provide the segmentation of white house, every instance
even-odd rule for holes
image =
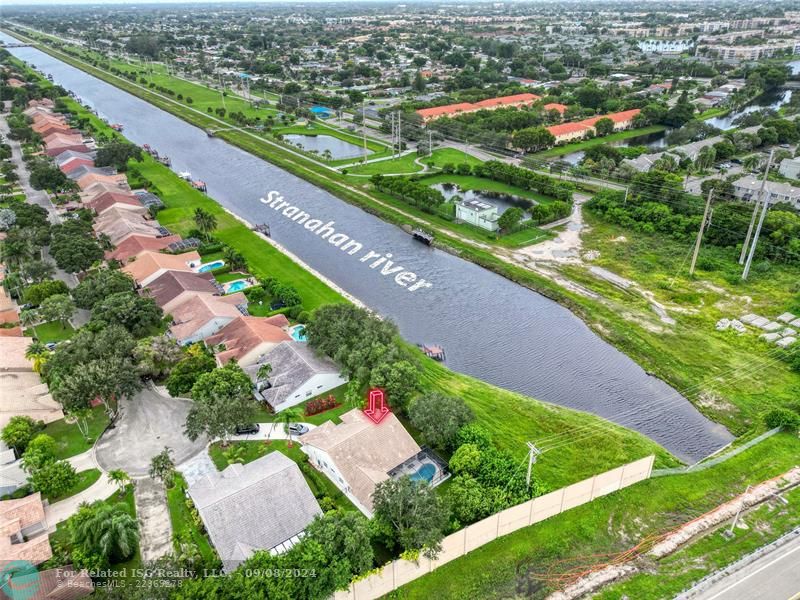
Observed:
[[[781,161],[779,168],[780,175],[792,179],[798,179],[800,174],[800,158],[786,158]]]
[[[255,394],[258,400],[267,402],[275,412],[279,412],[347,383],[348,379],[342,376],[336,364],[325,358],[317,356],[304,342],[287,341],[279,344],[264,357],[261,361],[244,369],[254,382]],[[273,368],[267,380],[258,378],[258,371],[265,362]]]
[[[800,188],[781,182],[767,181],[764,188],[764,193],[766,201],[771,204],[782,203],[787,203],[796,208],[800,208]],[[757,201],[761,185],[761,180],[754,176],[748,175],[733,182],[734,191],[734,195],[739,198],[748,202]]]
[[[497,231],[499,227],[497,222],[499,218],[496,206],[476,199],[462,200],[456,203],[456,220],[474,225],[490,231]]]
[[[329,421],[303,435],[302,451],[307,454],[312,465],[324,473],[366,516],[371,517],[373,508],[372,497],[377,484],[390,478],[389,472],[406,462],[416,458],[421,449],[393,413],[388,413],[377,425],[358,408],[341,415],[341,423],[335,424]]]

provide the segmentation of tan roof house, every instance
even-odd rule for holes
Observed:
[[[292,340],[291,336],[287,333],[289,323],[284,315],[280,314],[268,318],[247,316],[238,317],[225,326],[216,334],[206,339],[206,346],[211,347],[223,344],[225,349],[215,354],[218,364],[223,365],[235,358],[241,366],[248,366],[261,361],[269,351],[282,342]]]
[[[77,180],[78,186],[83,190],[98,182],[103,182],[115,186],[119,189],[129,190],[129,188],[125,174],[106,175],[98,173],[88,173]]]
[[[420,453],[421,449],[393,413],[388,413],[379,424],[373,423],[360,409],[354,409],[342,415],[339,425],[329,421],[303,435],[302,451],[308,455],[311,463],[328,477],[366,516],[371,517],[373,508],[372,498],[376,485],[390,477],[389,472]]]
[[[153,298],[165,313],[171,313],[173,309],[195,295],[203,293],[209,295],[220,294],[213,282],[214,280],[212,273],[196,273],[192,271],[186,271],[168,270],[146,285],[146,294]]]
[[[119,242],[115,248],[105,254],[106,260],[117,260],[124,264],[144,250],[157,251],[165,249],[171,244],[181,240],[180,235],[173,235],[161,237],[157,237],[135,234],[133,234]],[[157,229],[152,231],[157,234]]]
[[[15,560],[25,561],[38,565],[52,557],[52,551],[50,546],[45,517],[45,511],[40,492],[19,499],[0,501],[0,559],[5,560]]]
[[[200,255],[196,251],[192,251],[176,255],[150,251],[144,251],[136,256],[134,260],[125,265],[122,270],[130,275],[142,286],[146,286],[166,272],[172,270],[190,272],[200,264]]]
[[[163,232],[157,225],[157,223],[144,219],[142,215],[111,210],[106,212],[100,217],[96,218],[93,226],[95,231],[106,235],[114,246],[118,245],[132,235],[137,235],[149,237],[162,237]]]

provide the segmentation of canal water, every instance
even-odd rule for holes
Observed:
[[[110,121],[123,124],[125,136],[139,145],[146,143],[171,158],[175,171],[189,171],[207,183],[209,195],[250,223],[269,223],[273,238],[310,265],[382,315],[396,321],[405,340],[440,344],[446,349],[448,366],[496,385],[554,403],[594,413],[646,434],[683,459],[694,460],[709,454],[732,439],[727,430],[703,417],[683,396],[658,379],[650,376],[628,357],[595,335],[581,320],[559,304],[462,259],[420,244],[400,230],[342,201],[327,192],[217,138],[209,138],[205,132],[133,96],[33,48],[17,48],[12,53],[47,74]],[[362,245],[361,253],[353,255],[334,245],[306,224],[301,226],[259,199],[274,189],[289,203]],[[431,286],[400,285],[392,274],[381,274],[390,261]],[[374,269],[360,258],[369,251],[388,258]]]
[[[765,108],[777,109],[791,101],[792,90],[779,90],[774,92],[763,94],[752,100],[747,106],[726,115],[712,118],[705,121],[709,125],[725,131],[736,127],[734,121],[741,116]],[[658,152],[668,147],[667,136],[672,130],[668,129],[662,131],[606,143],[610,146],[623,147],[646,146],[650,153]],[[585,151],[577,151],[558,157],[558,160],[566,162],[572,165],[577,165],[585,155]],[[800,68],[800,61],[797,61],[797,68]],[[796,67],[792,66],[793,72]]]

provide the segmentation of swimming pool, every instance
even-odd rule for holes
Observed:
[[[228,283],[224,285],[224,290],[226,294],[240,291],[247,288],[251,285],[248,281],[244,279],[240,279]]]
[[[425,463],[414,473],[409,476],[412,481],[421,481],[423,480],[430,483],[435,475],[437,470],[435,465],[431,463]]]
[[[217,269],[224,266],[225,262],[222,260],[218,260],[212,262],[203,264],[198,268],[198,272],[203,273]]]
[[[300,325],[295,327],[291,331],[291,335],[294,340],[300,342],[307,342],[307,337],[305,334],[305,330],[304,326]]]

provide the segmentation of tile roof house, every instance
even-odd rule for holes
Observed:
[[[473,111],[475,106],[471,103],[457,103],[443,106],[421,109],[417,110],[416,112],[422,119],[426,123],[444,116],[454,116]]]
[[[243,293],[238,292],[235,299],[228,296],[217,296],[209,294],[195,294],[169,311],[174,321],[169,329],[173,337],[182,345],[190,344],[203,340],[215,334],[230,322],[243,315],[237,305],[246,305],[247,301]]]
[[[31,337],[8,337],[0,336],[0,356],[4,357],[0,365],[0,429],[5,426],[12,416],[25,415],[48,423],[64,417],[61,407],[50,395],[47,385],[42,382],[39,374],[33,371],[32,363],[25,355],[25,351],[32,341]]]
[[[52,551],[50,546],[45,517],[45,511],[40,492],[37,492],[20,499],[6,500],[0,501],[0,556],[4,560],[15,560],[26,561],[34,565],[38,565],[52,557]]]
[[[121,270],[131,275],[138,284],[144,287],[168,271],[172,270],[177,271],[193,272],[194,268],[200,264],[200,256],[196,251],[192,251],[176,255],[150,251],[144,251],[136,256],[134,260],[125,265]]]
[[[163,250],[173,243],[181,240],[180,235],[173,235],[161,237],[156,237],[134,234],[122,240],[113,250],[106,252],[105,257],[106,260],[116,260],[125,263],[129,260],[145,250],[156,251]]]
[[[120,189],[130,190],[125,174],[115,174],[111,175],[92,172],[89,172],[77,179],[76,181],[81,190],[84,190],[93,184],[100,182],[108,183],[109,185],[113,185]]]
[[[80,167],[70,171],[67,175],[68,178],[74,181],[78,181],[83,176],[91,173],[105,175],[116,175],[116,169],[112,167],[97,167],[93,165],[81,165]]]
[[[71,143],[66,143],[54,145],[47,145],[45,149],[45,154],[50,157],[55,157],[67,151],[72,151],[84,153],[88,153],[92,150],[87,145],[82,142],[73,142]]]
[[[73,151],[65,151],[54,158],[55,163],[60,167],[71,159],[75,158],[79,158],[94,162],[94,157],[92,153],[85,153]]]
[[[301,537],[305,529],[314,518],[323,513],[296,463],[280,452],[275,451],[247,464],[233,463],[220,473],[211,473],[189,486],[188,491],[227,572],[232,571],[258,550],[267,550],[273,554],[279,554],[291,548]]]
[[[166,237],[156,222],[148,221],[138,214],[131,214],[127,216],[118,210],[112,209],[104,212],[101,216],[96,218],[92,228],[99,234],[105,234],[113,245],[118,245],[129,237],[135,235],[157,238]]]
[[[242,316],[235,319],[214,335],[205,340],[207,347],[213,347],[224,343],[225,349],[215,354],[218,365],[223,365],[235,358],[241,366],[245,367],[263,361],[267,353],[282,342],[291,341],[291,337],[287,332],[289,323],[285,315],[279,314],[268,318],[260,317]]]
[[[102,193],[107,192],[120,193],[120,185],[112,184],[105,182],[96,182],[82,190],[80,194],[82,201],[87,201]],[[123,191],[129,192],[130,188]]]
[[[566,105],[558,103],[548,103],[543,106],[543,109],[546,111],[556,110],[563,116],[568,107]]]
[[[197,273],[189,271],[168,270],[146,285],[146,293],[155,300],[165,313],[169,313],[177,306],[191,297],[201,293],[212,295],[219,294],[212,273]]]
[[[267,381],[258,379],[257,374],[261,364],[255,364],[244,369],[255,383],[255,396],[260,401],[267,402],[276,413],[347,383],[348,379],[341,376],[339,367],[332,361],[324,357],[317,356],[307,343],[291,341],[281,343],[268,353],[263,362],[271,364],[272,370]]]
[[[106,192],[95,197],[84,204],[90,208],[99,216],[103,214],[106,210],[113,208],[118,208],[132,211],[136,214],[146,214],[148,211],[138,200],[134,194],[124,192],[118,193],[110,192]]]
[[[311,463],[325,474],[338,487],[343,491],[366,516],[371,517],[373,508],[372,497],[377,484],[389,478],[389,471],[420,453],[421,449],[393,413],[388,413],[378,425],[366,417],[361,410],[355,409],[341,415],[339,425],[329,421],[303,435],[302,451],[308,455]]]
[[[87,157],[77,156],[70,157],[58,163],[59,169],[64,173],[68,175],[72,172],[80,167],[90,166],[88,167],[94,166],[94,160],[87,155]],[[59,157],[68,154],[69,151],[62,153]],[[79,152],[74,154],[80,154]]]

